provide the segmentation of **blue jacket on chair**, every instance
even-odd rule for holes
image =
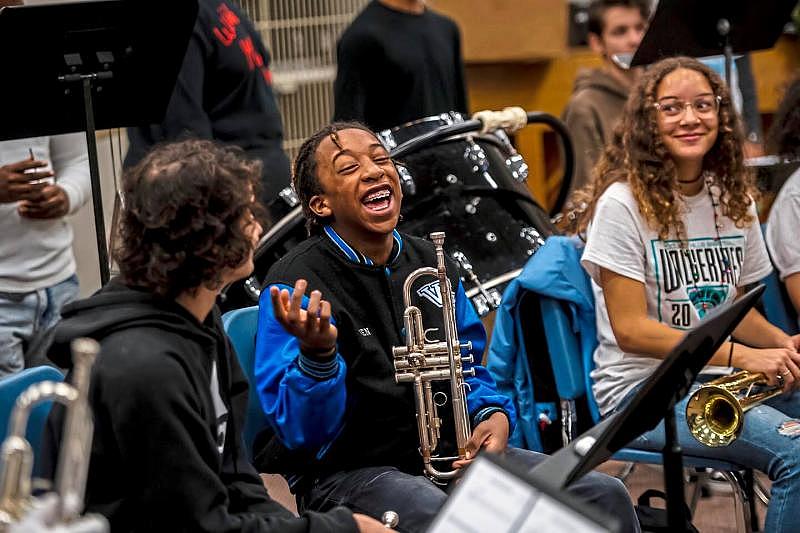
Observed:
[[[499,391],[512,399],[518,414],[517,425],[509,440],[509,445],[535,450],[542,450],[538,424],[538,414],[534,398],[533,383],[519,317],[519,305],[525,293],[530,292],[568,302],[575,334],[579,336],[583,362],[591,362],[597,342],[593,293],[590,280],[579,263],[583,244],[579,239],[560,236],[551,236],[526,264],[521,274],[513,280],[504,293],[501,306],[497,312],[489,352],[487,368],[497,384]],[[589,402],[593,402],[593,395],[588,395]],[[596,412],[595,406],[589,408]]]

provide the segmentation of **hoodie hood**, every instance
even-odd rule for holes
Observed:
[[[195,337],[203,343],[215,340],[212,331],[199,321],[184,308],[175,302],[154,295],[148,292],[129,287],[114,279],[89,298],[77,301],[64,307],[61,320],[55,328],[51,347],[48,353],[48,358],[61,368],[72,368],[72,361],[70,343],[75,337],[91,337],[99,342],[107,336],[119,330],[134,327],[156,327],[164,330],[178,333],[185,337]],[[212,311],[206,323],[217,319],[216,311]]]
[[[578,72],[575,79],[573,92],[575,93],[587,89],[591,89],[603,91],[626,100],[629,93],[629,89],[603,69],[598,68],[596,69],[585,69]]]

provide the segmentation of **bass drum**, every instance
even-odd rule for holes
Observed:
[[[532,197],[526,184],[528,169],[522,157],[517,153],[502,130],[486,134],[468,133],[444,138],[406,153],[396,161],[404,194],[400,230],[406,233],[423,237],[434,231],[445,231],[445,251],[460,264],[465,289],[479,315],[483,318],[499,306],[502,292],[509,281],[517,276],[526,262],[555,230],[547,213]],[[417,121],[378,133],[381,139],[392,150],[437,128],[465,122],[458,113],[450,113]]]

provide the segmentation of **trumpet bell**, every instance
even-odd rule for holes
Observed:
[[[703,444],[710,447],[722,447],[728,445],[740,436],[743,426],[743,420],[744,412],[738,399],[730,392],[724,388],[711,385],[707,385],[697,390],[688,401],[686,409],[686,418],[689,429],[694,438]]]

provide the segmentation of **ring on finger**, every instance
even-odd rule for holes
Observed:
[[[788,375],[792,373],[787,369],[786,371],[781,373],[780,375],[783,377],[787,376]]]

